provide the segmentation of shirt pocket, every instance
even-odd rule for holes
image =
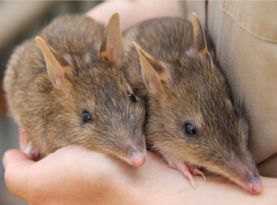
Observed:
[[[233,19],[237,23],[244,29],[252,35],[259,39],[270,42],[277,43],[277,1],[231,1],[223,0],[222,5],[223,11]]]

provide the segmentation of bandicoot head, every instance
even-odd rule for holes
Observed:
[[[148,92],[149,102],[147,126],[147,141],[160,153],[168,158],[184,161],[222,175],[228,178],[252,193],[259,193],[261,190],[261,184],[255,164],[247,147],[248,135],[248,124],[243,112],[236,110],[232,102],[230,90],[226,81],[219,69],[215,65],[207,47],[205,36],[198,18],[195,14],[192,15],[193,41],[193,46],[185,52],[176,54],[168,57],[166,61],[154,58],[151,54],[146,52],[138,44],[134,43],[140,59],[142,77],[146,88]]]
[[[90,52],[91,47],[87,44],[87,51],[82,50],[80,53],[68,53],[61,55],[58,50],[53,49],[42,37],[36,37],[36,41],[38,46],[42,52],[46,65],[49,79],[54,88],[48,99],[53,98],[51,102],[55,104],[51,121],[52,127],[67,127],[67,140],[71,142],[82,145],[88,148],[110,154],[123,160],[135,167],[141,166],[144,162],[146,153],[145,142],[145,138],[143,132],[143,128],[145,112],[143,103],[133,92],[131,87],[126,80],[121,69],[122,55],[122,39],[119,24],[119,18],[118,14],[114,14],[109,21],[103,41],[97,57],[94,52]],[[66,133],[60,133],[62,137]]]

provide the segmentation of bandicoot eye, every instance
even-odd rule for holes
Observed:
[[[92,122],[92,116],[90,112],[86,110],[84,110],[82,114],[82,117],[83,123],[87,123]]]
[[[197,134],[197,130],[196,126],[189,122],[185,122],[183,126],[183,132],[186,136],[190,137],[194,137],[197,136],[198,132]]]
[[[136,96],[131,93],[128,92],[128,95],[132,103],[133,101],[133,103],[137,102],[137,100]]]

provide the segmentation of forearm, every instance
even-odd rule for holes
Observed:
[[[231,205],[236,204],[253,205],[257,204],[268,205],[273,205],[277,204],[277,179],[265,178],[261,177],[264,187],[260,195],[254,196],[247,193],[239,187],[233,184],[227,183],[226,179],[219,179],[208,177],[207,183],[201,178],[196,177],[197,188],[193,189],[188,181],[178,172],[168,167],[166,163],[153,154],[149,152],[145,165],[140,168],[136,169],[121,161],[105,155],[88,150],[78,146],[69,146],[61,149],[38,162],[34,162],[30,160],[19,151],[10,151],[5,154],[5,180],[10,191],[19,196],[27,200],[34,205],[51,205],[60,204],[81,205],[94,204],[127,205],[131,204],[136,205],[150,205],[154,204],[165,205],[181,205],[220,204]]]
[[[151,154],[149,154],[145,166],[137,170],[126,169],[121,171],[126,176],[119,183],[129,180],[128,184],[129,186],[129,197],[133,200],[131,204],[141,204],[150,205],[154,204],[165,205],[171,204],[172,205],[195,205],[212,204],[216,205],[218,204],[233,205],[240,204],[249,205],[262,204],[264,205],[277,204],[277,179],[261,177],[264,187],[262,193],[259,195],[251,195],[246,192],[236,185],[228,183],[226,179],[215,177],[208,177],[206,182],[200,177],[196,177],[197,188],[193,189],[188,181],[180,174],[174,170],[167,167],[167,165],[159,160]],[[126,190],[122,189],[122,195],[126,194]],[[123,184],[119,184],[118,187],[124,187]]]

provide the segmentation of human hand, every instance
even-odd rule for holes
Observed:
[[[17,196],[26,200],[31,204],[37,205],[68,204],[99,204],[108,204],[112,197],[113,204],[127,204],[124,200],[124,196],[121,192],[126,192],[123,188],[129,190],[127,186],[122,186],[123,182],[119,180],[122,174],[118,169],[119,165],[124,167],[125,163],[118,162],[118,166],[114,161],[117,159],[112,159],[102,154],[96,153],[76,145],[72,145],[61,149],[36,162],[29,159],[25,154],[18,150],[10,150],[5,153],[3,161],[5,169],[5,181],[9,191]]]
[[[123,31],[131,26],[144,20],[156,17],[165,16],[183,16],[185,11],[182,11],[181,3],[180,1],[162,0],[164,1],[156,0],[138,0],[134,1],[120,0],[111,0],[102,3],[97,6],[88,12],[87,15],[97,20],[102,23],[106,23],[112,14],[116,12],[120,14],[121,27]]]
[[[72,145],[61,149],[49,155],[45,158],[37,162],[32,161],[21,152],[17,150],[11,150],[5,153],[4,161],[5,167],[5,179],[8,189],[16,195],[26,200],[31,204],[35,205],[76,204],[80,205],[85,204],[116,204],[146,204],[159,204],[163,205],[174,204],[178,205],[185,204],[232,204],[255,204],[272,205],[277,203],[277,179],[262,178],[264,185],[263,193],[259,196],[253,196],[246,193],[236,186],[215,178],[208,178],[208,182],[204,182],[200,179],[196,177],[197,188],[193,190],[185,178],[173,169],[168,168],[166,164],[154,155],[148,153],[148,158],[144,166],[138,169],[135,169],[124,163],[115,159],[86,149],[79,146]]]
[[[123,162],[114,158],[88,150],[80,146],[72,145],[58,150],[37,162],[32,161],[28,157],[18,150],[11,150],[5,153],[4,159],[5,173],[5,181],[9,190],[16,195],[26,200],[31,204],[35,205],[76,204],[80,205],[95,204],[99,205],[104,204],[116,205],[119,204],[143,204],[147,205],[154,204],[166,205],[171,204],[178,205],[185,204],[224,204],[228,205],[235,204],[249,204],[253,205],[258,204],[268,205],[277,203],[277,179],[262,178],[264,185],[263,193],[257,197],[246,193],[238,187],[221,179],[209,177],[206,183],[200,178],[196,177],[197,188],[193,189],[184,177],[174,170],[169,168],[163,161],[153,154],[149,153],[145,165],[139,169],[135,169]]]

